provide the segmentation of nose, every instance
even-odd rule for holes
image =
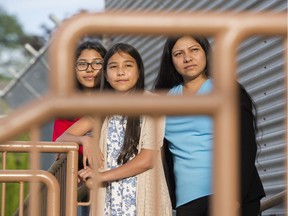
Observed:
[[[117,73],[118,76],[121,76],[125,74],[124,69],[123,67],[119,67]]]
[[[188,55],[186,54],[184,57],[184,62],[186,63],[191,61],[193,59]]]

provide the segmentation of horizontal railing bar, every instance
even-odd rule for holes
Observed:
[[[286,33],[282,30],[286,27],[285,20],[286,14],[284,13],[273,14],[270,12],[254,14],[256,13],[230,13],[228,12],[219,14],[211,12],[201,13],[194,12],[194,13],[181,11],[181,13],[163,11],[151,12],[139,12],[135,13],[131,12],[125,12],[125,16],[123,16],[123,12],[111,12],[107,11],[104,13],[90,13],[80,14],[73,17],[72,18],[70,23],[63,23],[63,25],[67,24],[60,33],[62,34],[69,33],[77,33],[81,31],[87,34],[96,32],[95,27],[96,25],[102,34],[139,34],[151,34],[155,35],[171,34],[175,35],[175,31],[178,34],[187,34],[188,32],[206,34],[211,34],[228,29],[232,29],[236,27],[242,26],[244,30],[253,32],[253,34],[261,34],[265,33],[282,35]],[[267,31],[267,23],[269,23],[273,29]],[[176,26],[177,31],[173,28],[170,26]],[[187,20],[193,20],[193,22],[187,22]],[[79,30],[79,26],[83,26],[81,30]]]
[[[8,137],[9,138],[15,134],[23,132],[28,125],[41,124],[49,120],[59,116],[78,116],[90,114],[104,115],[107,114],[115,114],[115,106],[117,106],[117,113],[122,115],[135,114],[167,115],[196,114],[204,114],[211,115],[217,111],[223,102],[229,98],[229,92],[225,92],[226,95],[215,90],[212,94],[197,96],[188,95],[182,96],[173,96],[161,95],[157,96],[136,94],[127,96],[131,102],[127,103],[122,97],[116,94],[103,93],[89,96],[81,94],[71,95],[67,98],[48,94],[44,97],[34,101],[24,106],[5,118],[0,119],[0,142],[6,142]]]
[[[287,192],[285,191],[283,191],[279,193],[266,200],[262,202],[261,201],[261,205],[260,212],[262,212],[271,208],[284,202],[285,201],[285,197]]]
[[[70,151],[77,151],[78,149],[78,144],[70,142],[64,142],[66,143],[60,142],[43,142],[19,141],[11,141],[0,145],[0,151],[17,152],[29,152],[33,150],[40,151],[38,152],[53,153],[62,153]]]
[[[68,114],[67,110],[69,107],[69,115],[90,114],[113,114],[117,113],[122,115],[133,114],[169,115],[206,114],[213,114],[220,106],[222,99],[219,95],[213,94],[197,96],[190,95],[176,96],[162,96],[140,95],[138,94],[125,97],[114,94],[102,93],[97,95],[72,95],[66,98],[58,97],[60,98],[54,98],[51,102],[53,107],[54,113],[64,115]],[[130,102],[126,103],[128,98]]]
[[[48,191],[47,203],[50,205],[48,209],[48,215],[55,216],[59,215],[60,210],[60,206],[59,202],[60,198],[60,188],[57,180],[53,175],[48,172],[41,170],[0,170],[0,182],[19,182],[19,183],[24,181],[27,182],[40,182],[44,183],[47,187]]]

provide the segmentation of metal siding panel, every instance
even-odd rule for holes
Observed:
[[[239,82],[243,84],[257,105],[258,111],[258,118],[259,134],[257,138],[259,145],[259,154],[257,158],[256,165],[264,185],[268,198],[280,192],[286,188],[285,176],[286,170],[284,162],[286,158],[285,149],[287,144],[284,139],[286,130],[285,125],[286,114],[285,109],[287,102],[285,98],[286,91],[285,82],[287,78],[284,72],[284,56],[283,39],[279,37],[272,37],[266,38],[262,36],[253,36],[246,39],[239,45],[237,58],[238,68],[237,74]],[[164,1],[141,1],[137,0],[132,4],[125,4],[126,7],[135,11],[157,10],[176,11],[195,11],[199,12],[208,11],[220,12],[227,11],[239,12],[244,11],[249,11],[255,13],[266,11],[271,11],[275,13],[287,11],[287,1],[283,0],[277,0],[273,1],[267,0],[239,1],[235,0],[227,1],[199,1],[193,0],[189,1],[185,0],[174,1],[168,0]],[[128,43],[136,47],[139,51],[143,59],[145,67],[146,88],[151,88],[159,69],[160,60],[165,39],[160,37],[122,36],[114,37],[113,43],[121,41]],[[269,216],[274,215],[281,216],[288,215],[285,211],[284,205],[279,205],[262,213],[263,216]],[[123,7],[124,1],[106,0],[108,6],[116,10]]]

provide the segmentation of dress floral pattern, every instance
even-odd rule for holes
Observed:
[[[136,216],[136,190],[137,180],[136,176],[127,178],[111,182],[109,182],[106,189],[105,212],[105,216]],[[126,128],[127,118],[123,118],[122,116],[116,115],[110,118],[108,126],[107,149],[107,170],[118,168],[117,160],[123,145],[125,132]]]

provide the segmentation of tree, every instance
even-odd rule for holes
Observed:
[[[21,37],[22,39],[25,35],[23,31],[21,26],[15,16],[7,14],[0,6],[0,42],[1,46],[5,46],[8,48],[16,48],[20,45]]]
[[[44,37],[39,36],[35,35],[30,35],[25,33],[21,25],[15,16],[8,14],[0,5],[0,74],[8,76],[7,68],[13,66],[15,71],[19,71],[26,63],[31,57],[28,53],[24,48],[25,43],[29,43],[34,49],[38,50],[42,48],[46,41]]]

